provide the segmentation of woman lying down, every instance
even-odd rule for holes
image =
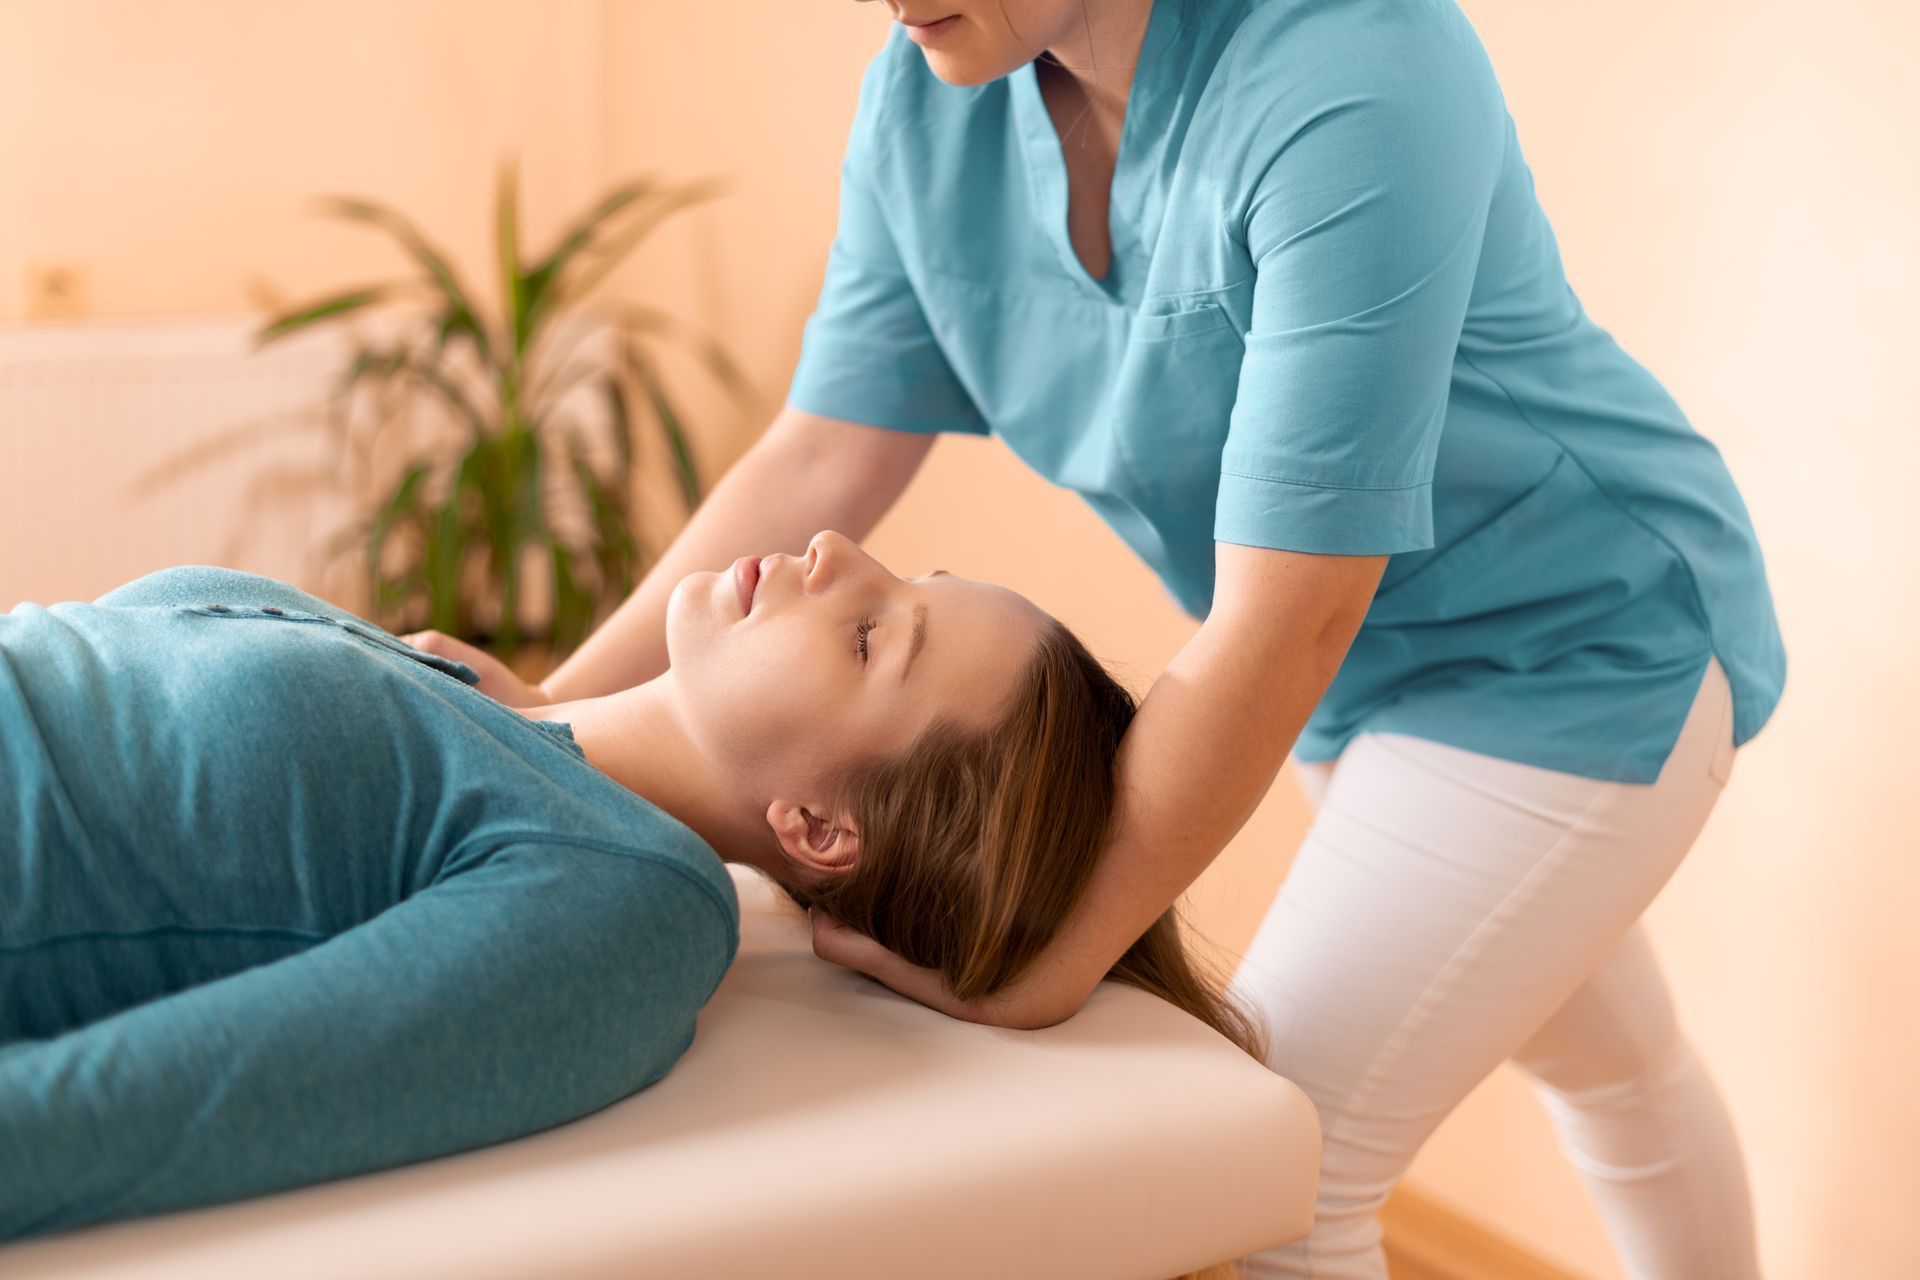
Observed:
[[[1136,704],[1064,626],[1012,590],[943,573],[901,580],[845,537],[826,531],[801,556],[771,555],[745,602],[731,573],[694,572],[677,584],[666,612],[670,666],[660,677],[608,696],[517,711],[477,691],[471,666],[414,649],[376,626],[274,578],[202,565],[155,571],[87,603],[20,604],[0,621],[0,1240],[250,1196],[495,1144],[588,1115],[660,1079],[680,1056],[738,947],[739,905],[723,860],[745,863],[908,958],[940,970],[961,998],[996,990],[1042,950],[1088,882],[1114,799],[1114,754]],[[1169,912],[1110,974],[1171,1000],[1251,1050],[1249,1028],[1190,967]],[[873,617],[908,619],[924,605],[924,636]]]

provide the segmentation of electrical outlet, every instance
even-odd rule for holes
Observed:
[[[89,315],[92,310],[86,276],[83,268],[71,263],[29,263],[26,273],[26,317],[30,319],[77,318]]]

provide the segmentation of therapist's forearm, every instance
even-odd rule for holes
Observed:
[[[1355,628],[1351,619],[1338,622],[1303,621],[1297,626],[1237,622],[1233,614],[1215,612],[1171,660],[1140,705],[1119,749],[1120,805],[1116,825],[1086,895],[1053,945],[1021,983],[1032,1002],[1019,1019],[1026,1026],[1048,1026],[1076,1012],[1121,955],[1204,871],[1255,811],[1351,644]]]
[[[723,570],[742,554],[803,553],[810,537],[829,527],[859,542],[897,498],[911,472],[895,467],[870,466],[822,447],[821,439],[777,422],[724,474],[662,556],[618,608],[539,685],[553,703],[602,696],[654,678],[669,666],[664,617],[673,587],[690,572]]]

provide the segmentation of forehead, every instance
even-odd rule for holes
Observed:
[[[941,570],[923,576],[917,581],[929,606],[930,632],[934,624],[958,627],[1017,624],[1024,630],[1036,629],[1046,618],[1033,603],[1017,592],[1000,584],[967,578]]]
[[[1025,664],[1034,638],[1047,616],[1021,594],[1000,585],[941,573],[921,580],[921,599],[927,606],[926,636],[913,672],[938,670],[940,679],[980,690],[1006,691]]]

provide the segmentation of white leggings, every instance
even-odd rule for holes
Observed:
[[[1313,823],[1232,984],[1232,992],[1263,1019],[1271,1039],[1269,1066],[1299,1086],[1316,1105],[1324,1139],[1314,1227],[1305,1238],[1242,1260],[1246,1279],[1388,1280],[1377,1211],[1434,1128],[1506,1058],[1523,1068],[1552,1115],[1564,1150],[1585,1177],[1628,1274],[1638,1280],[1755,1280],[1759,1276],[1748,1184],[1737,1137],[1717,1089],[1679,1026],[1640,916],[1683,859],[1725,785],[1733,764],[1730,691],[1718,661],[1711,662],[1675,748],[1654,784],[1613,783],[1503,760],[1403,734],[1360,734],[1336,761],[1296,765],[1316,812]]]

